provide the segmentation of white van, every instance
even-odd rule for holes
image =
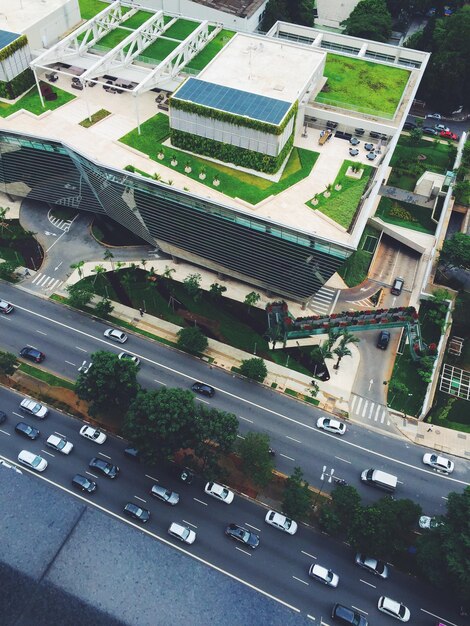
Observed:
[[[382,471],[371,468],[364,470],[361,474],[361,480],[368,484],[391,492],[395,491],[397,484],[397,477]]]

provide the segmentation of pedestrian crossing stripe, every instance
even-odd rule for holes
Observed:
[[[32,285],[33,283],[36,287],[40,287],[44,289],[48,289],[53,290],[60,286],[64,282],[61,280],[38,272],[34,277],[31,282]]]
[[[329,313],[330,306],[338,290],[331,289],[326,287],[321,287],[319,291],[310,299],[307,305],[309,309],[317,313],[321,313],[325,314]]]
[[[386,406],[368,399],[352,394],[350,405],[350,414],[373,421],[382,423],[390,424],[388,417],[388,410]]]

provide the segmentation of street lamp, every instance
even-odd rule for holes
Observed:
[[[327,471],[327,467],[328,466],[324,465],[322,470],[321,477],[321,485],[320,489],[317,493],[313,506],[315,509],[318,499],[322,493],[325,481],[326,480],[331,484],[335,469],[334,471],[333,467],[328,473]]]

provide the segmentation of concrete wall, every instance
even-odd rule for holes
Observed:
[[[8,57],[0,62],[0,81],[6,82],[10,81],[28,68],[31,57],[31,52],[28,44],[16,51]]]
[[[316,0],[316,4],[318,13],[318,17],[316,21],[318,24],[330,27],[339,27],[341,22],[346,19],[358,4],[359,0]]]
[[[34,24],[23,31],[28,36],[28,41],[32,50],[39,50],[51,46],[59,41],[59,39],[80,23],[81,19],[78,2],[78,0],[70,0],[46,15],[45,15]]]

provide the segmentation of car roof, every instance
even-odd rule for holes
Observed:
[[[399,613],[400,609],[400,603],[386,596],[382,596],[381,601],[381,603],[382,607],[386,608],[391,611],[395,613]]]
[[[20,457],[24,460],[29,461],[27,462],[32,462],[38,455],[27,450],[21,450],[20,454],[19,452],[19,457]]]

